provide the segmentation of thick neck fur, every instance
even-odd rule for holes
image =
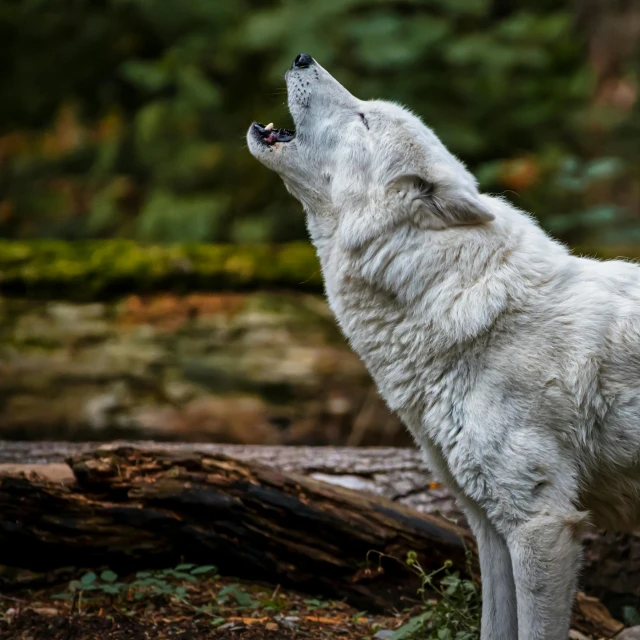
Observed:
[[[309,228],[321,262],[329,302],[345,334],[374,377],[391,408],[401,411],[416,403],[415,384],[409,384],[410,378],[426,377],[421,389],[442,392],[443,374],[462,359],[478,357],[478,350],[500,326],[500,320],[505,314],[526,313],[570,258],[566,249],[546,236],[530,218],[503,201],[485,196],[483,200],[497,218],[491,223],[472,227],[453,227],[438,231],[424,231],[407,223],[355,250],[345,250],[337,234],[337,226],[328,219],[310,218]]]

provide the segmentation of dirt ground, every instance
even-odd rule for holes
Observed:
[[[324,599],[281,587],[218,576],[216,567],[181,564],[174,568],[146,570],[122,578],[110,570],[83,572],[70,568],[45,574],[34,574],[20,570],[9,572],[0,566],[0,640],[287,640],[291,639],[386,640],[414,615],[424,612],[419,600],[408,602],[405,610],[386,615],[376,615],[356,610],[344,602]],[[608,611],[595,599],[578,593],[573,622],[583,633],[573,630],[570,638],[577,640],[614,637],[622,625],[609,617]],[[36,588],[34,584],[49,585]]]
[[[0,640],[161,640],[165,639],[268,640],[285,640],[292,638],[363,640],[373,637],[381,631],[397,629],[410,616],[407,612],[393,616],[373,616],[356,610],[342,602],[322,600],[288,590],[261,585],[242,583],[233,579],[215,577],[195,582],[171,580],[174,591],[180,587],[187,591],[181,598],[168,594],[138,596],[134,584],[131,590],[115,596],[100,591],[73,596],[67,584],[36,591],[0,595]],[[220,597],[225,590],[233,595]],[[212,605],[211,610],[204,613],[202,609]]]

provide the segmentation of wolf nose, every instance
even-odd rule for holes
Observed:
[[[314,61],[310,55],[306,53],[300,53],[295,59],[292,64],[292,68],[305,68],[310,66]]]

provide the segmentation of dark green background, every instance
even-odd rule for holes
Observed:
[[[568,242],[606,245],[640,240],[639,208],[640,112],[635,94],[638,74],[638,47],[626,26],[637,2],[590,0],[574,3],[561,0],[309,0],[305,2],[250,0],[0,0],[0,236],[11,238],[127,238],[155,242],[271,242],[305,238],[304,220],[298,206],[275,177],[248,154],[243,135],[253,119],[289,126],[283,75],[298,51],[309,51],[359,98],[388,98],[405,104],[420,115],[475,172],[485,190],[506,195],[519,207],[534,212],[544,226]]]

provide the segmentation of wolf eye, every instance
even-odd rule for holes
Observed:
[[[369,125],[367,119],[363,113],[358,113],[358,114],[360,117],[362,122],[369,131]]]

